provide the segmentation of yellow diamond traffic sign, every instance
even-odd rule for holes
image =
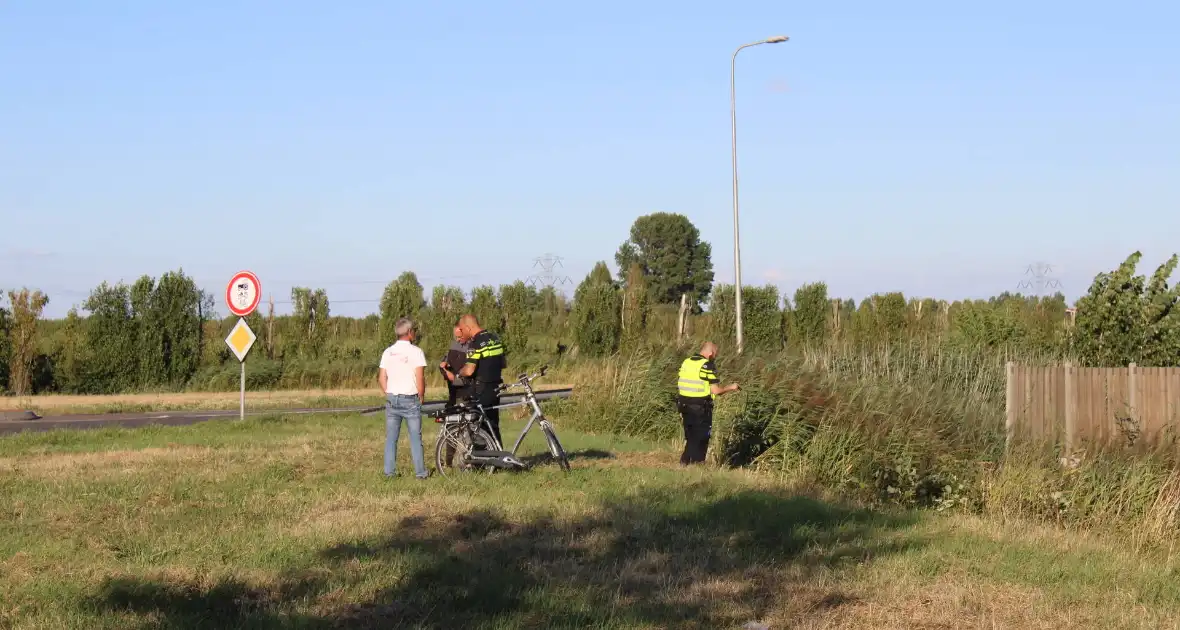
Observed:
[[[225,341],[240,362],[243,361],[256,339],[256,335],[247,324],[245,318],[239,318],[237,323],[226,338]]]

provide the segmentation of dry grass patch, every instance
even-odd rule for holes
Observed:
[[[0,504],[0,628],[230,627],[375,628],[418,627],[511,628],[734,628],[759,620],[773,628],[984,627],[1158,627],[1173,623],[1180,606],[1180,586],[1167,558],[1138,554],[1105,540],[963,516],[876,512],[851,507],[754,472],[706,467],[679,469],[677,441],[657,444],[559,431],[574,464],[567,474],[548,464],[525,473],[387,480],[381,477],[381,420],[294,417],[108,434],[26,437],[11,443],[0,463],[0,490],[9,500]],[[544,450],[541,439],[526,440],[526,454]],[[398,458],[409,465],[404,436]],[[91,447],[100,451],[60,452]]]
[[[817,574],[837,570],[828,554],[811,552],[812,547],[842,546],[823,529],[843,530],[848,537],[871,537],[876,526],[840,512],[829,513],[817,503],[773,495],[735,495],[721,501],[719,509],[681,511],[675,506],[650,505],[651,493],[634,492],[617,503],[599,507],[591,513],[538,513],[509,519],[493,508],[401,517],[390,533],[360,542],[332,546],[323,555],[327,562],[343,566],[396,564],[406,553],[416,559],[409,571],[367,603],[350,603],[330,615],[362,627],[386,627],[397,619],[416,619],[429,626],[484,627],[496,618],[512,627],[579,627],[579,623],[609,627],[734,627],[791,602],[790,587]],[[792,531],[800,519],[819,523],[818,530]]]
[[[313,536],[322,539],[340,540],[371,533],[373,524],[386,521],[391,514],[405,515],[402,522],[407,526],[421,527],[429,530],[430,526],[441,526],[445,521],[446,515],[460,511],[466,502],[463,498],[446,495],[434,495],[414,496],[401,493],[341,493],[315,504],[301,514],[293,515],[290,524],[274,528],[274,533],[295,538]]]
[[[184,392],[180,393],[156,393],[101,395],[73,395],[49,394],[7,399],[0,403],[5,408],[19,408],[62,413],[82,409],[92,409],[124,406],[132,408],[185,409],[223,409],[236,408],[239,403],[239,392]],[[270,391],[247,391],[247,402],[253,406],[274,407],[292,406],[296,403],[306,403],[322,399],[372,399],[379,403],[381,398],[374,388],[360,389],[321,389]],[[430,393],[437,394],[446,391],[436,389]]]
[[[959,574],[928,582],[917,581],[903,573],[897,573],[892,580],[866,584],[857,589],[855,597],[843,597],[839,606],[818,606],[812,609],[806,622],[795,627],[812,629],[825,628],[921,628],[950,630],[961,628],[1077,628],[1143,627],[1143,617],[1132,620],[1100,601],[1082,606],[1062,606],[1054,602],[1039,588],[990,583]],[[790,616],[777,616],[772,619],[772,627],[789,627]]]
[[[0,473],[10,473],[33,478],[51,479],[55,478],[72,479],[83,478],[93,481],[106,476],[147,474],[183,468],[186,475],[220,481],[262,465],[279,462],[322,472],[345,469],[354,465],[358,457],[371,456],[374,449],[357,445],[355,441],[344,439],[334,440],[293,437],[272,444],[235,448],[215,448],[197,445],[177,445],[89,452],[51,453],[0,458]]]
[[[44,415],[97,413],[237,409],[240,403],[240,393],[236,392],[177,392],[101,395],[77,395],[49,394],[9,398],[0,396],[0,410],[32,410]],[[273,391],[246,391],[248,409],[320,408],[342,406],[382,405],[385,398],[374,388],[281,390]],[[427,387],[427,400],[445,400],[448,390],[440,387]],[[568,385],[546,383],[541,390],[566,388]]]
[[[190,464],[207,460],[214,454],[214,449],[198,446],[177,446],[173,447],[93,452],[44,454],[16,457],[0,457],[0,473],[15,473],[28,476],[45,477],[77,476],[82,475],[90,476],[124,472],[135,472],[148,465],[174,465],[184,462]]]

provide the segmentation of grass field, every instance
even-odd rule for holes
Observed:
[[[868,512],[743,471],[678,469],[676,445],[559,431],[575,467],[569,475],[544,462],[542,439],[531,435],[524,448],[539,465],[526,473],[385,480],[381,474],[382,422],[356,415],[213,421],[188,427],[25,434],[0,440],[0,628],[394,628],[736,628],[755,620],[774,628],[946,628],[1177,627],[1180,622],[1180,573],[1169,551],[1131,554],[1112,541],[957,515]],[[401,473],[411,472],[404,436],[399,454]]]
[[[0,398],[0,410],[32,410],[42,415],[146,412],[165,411],[238,409],[240,396],[239,392],[187,392],[173,393],[103,395],[43,395]],[[375,386],[367,389],[320,389],[247,392],[246,399],[248,409],[328,408],[333,407],[378,406],[383,404],[383,399]],[[427,400],[444,400],[448,394],[445,388],[427,387]],[[565,385],[544,384],[538,390],[559,389]]]
[[[163,411],[237,409],[239,402],[240,392],[187,392],[181,393],[124,394],[114,395],[60,395],[52,394],[0,399],[0,408],[33,410],[41,414],[117,413]],[[261,392],[247,391],[247,405],[253,408],[270,409],[282,408],[380,405],[382,400],[376,387],[365,389],[312,390],[294,390]],[[446,398],[445,389],[428,389],[428,398]]]

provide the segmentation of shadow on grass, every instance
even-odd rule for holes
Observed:
[[[576,518],[543,516],[515,520],[495,511],[477,510],[444,516],[410,516],[399,518],[385,535],[326,548],[300,568],[260,587],[232,581],[202,586],[124,578],[109,581],[87,607],[100,613],[135,612],[153,627],[192,628],[254,627],[351,628],[433,627],[446,628],[515,628],[738,627],[752,620],[813,615],[852,601],[851,596],[814,576],[920,544],[912,538],[889,534],[910,525],[911,519],[845,509],[806,498],[764,491],[736,492],[709,502],[699,498],[716,492],[707,484],[644,493],[602,506],[591,515]]]
[[[579,460],[592,460],[613,459],[617,458],[613,453],[597,449],[587,449],[583,450],[566,452],[566,455],[571,464]],[[548,451],[545,451],[518,458],[529,468],[541,465],[551,465],[556,466],[557,462]]]

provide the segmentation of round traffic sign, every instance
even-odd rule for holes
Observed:
[[[248,271],[241,271],[234,275],[226,290],[226,302],[231,312],[241,317],[247,316],[257,308],[261,298],[261,288],[260,283],[256,275]]]

